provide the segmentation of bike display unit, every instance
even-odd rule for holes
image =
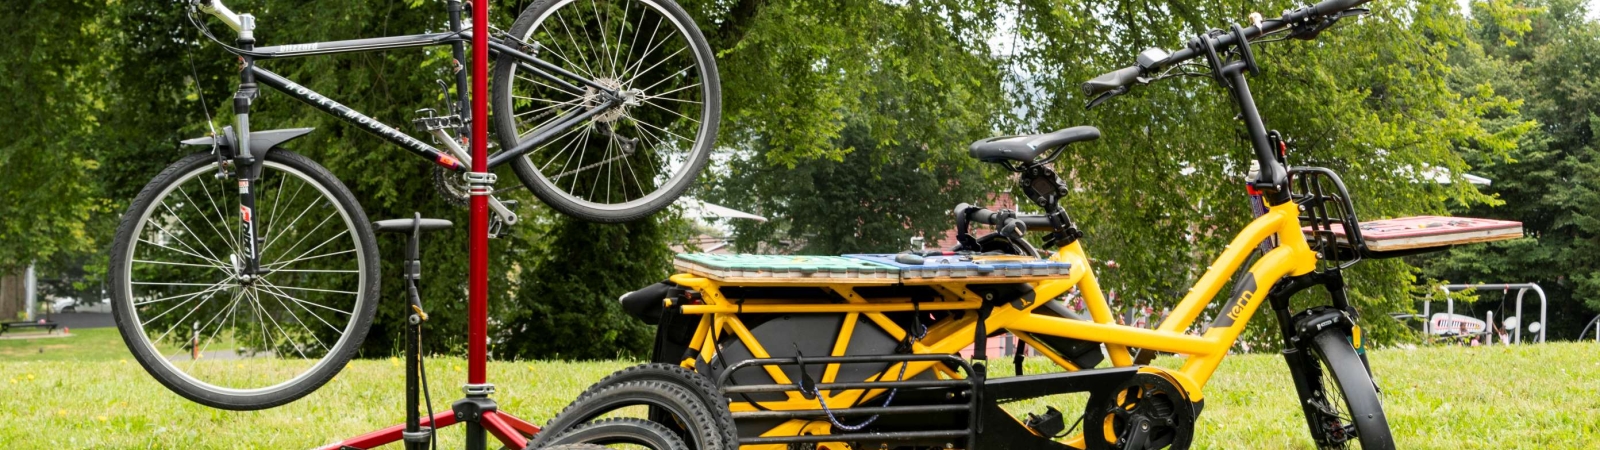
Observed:
[[[420,363],[417,331],[425,317],[418,303],[416,281],[419,276],[418,234],[426,228],[441,228],[449,226],[449,222],[429,223],[420,217],[379,223],[378,230],[409,231],[406,271],[407,293],[416,311],[407,321],[407,389],[406,423],[385,428],[322,447],[327,450],[365,449],[402,441],[408,450],[427,449],[434,430],[459,424],[465,424],[465,450],[483,450],[487,448],[487,436],[492,436],[507,447],[519,449],[527,445],[528,436],[539,433],[540,428],[499,409],[491,396],[495,391],[487,376],[487,327],[489,210],[488,197],[492,189],[492,174],[488,173],[487,120],[472,121],[470,179],[484,181],[471,186],[469,203],[468,330],[467,376],[462,389],[465,397],[453,403],[450,411],[437,413],[425,419],[419,418],[416,377]],[[475,33],[471,40],[471,99],[472,117],[487,117],[488,33]],[[473,2],[473,28],[479,30],[487,29],[487,2]]]
[[[1488,291],[1499,290],[1506,291],[1517,290],[1515,302],[1515,316],[1520,322],[1523,318],[1522,307],[1524,295],[1531,290],[1538,295],[1540,303],[1539,314],[1540,329],[1529,331],[1538,335],[1533,342],[1540,343],[1545,342],[1545,332],[1548,325],[1547,312],[1547,298],[1541,287],[1534,283],[1517,283],[1513,284],[1453,284],[1441,286],[1445,299],[1446,305],[1445,314],[1454,316],[1454,300],[1450,293],[1468,290]],[[1423,299],[1422,317],[1424,321],[1424,332],[1431,336],[1435,331],[1432,326],[1431,304],[1435,301],[1431,299]],[[1529,327],[1520,325],[1515,327],[1515,333],[1512,338],[1512,343],[1521,344],[1522,340],[1523,329]],[[1491,322],[1490,326],[1496,325]]]
[[[436,429],[464,423],[466,449],[485,449],[489,435],[508,447],[523,448],[537,435],[555,448],[616,440],[661,444],[652,448],[678,449],[686,445],[671,429],[643,420],[582,420],[569,427],[540,427],[498,410],[487,375],[487,240],[518,219],[511,202],[496,199],[494,166],[511,165],[522,184],[554,211],[592,222],[624,222],[660,211],[683,193],[706,165],[720,122],[720,87],[710,47],[689,14],[671,0],[629,0],[602,3],[555,0],[527,5],[507,31],[488,25],[489,2],[442,1],[447,23],[420,34],[258,47],[256,16],[234,12],[219,0],[190,0],[179,3],[201,36],[239,58],[231,125],[216,129],[202,88],[195,91],[213,132],[182,144],[206,147],[167,166],[139,192],[118,224],[110,259],[112,309],[119,333],[141,367],[169,390],[197,403],[228,410],[260,410],[298,400],[332,380],[362,345],[380,299],[377,232],[409,233],[402,267],[406,289],[406,422],[327,446],[331,449],[365,448],[401,441],[411,450],[429,447]],[[433,167],[433,187],[446,202],[468,209],[467,374],[463,397],[448,412],[433,414],[420,350],[426,315],[419,293],[421,233],[450,227],[450,222],[416,217],[370,223],[356,198],[333,173],[312,159],[281,147],[313,129],[253,130],[251,112],[266,87],[425,158]],[[447,47],[450,57],[438,73],[443,107],[417,109],[413,126],[433,139],[431,145],[260,66],[269,60],[427,47]],[[682,390],[696,379],[648,369],[623,376],[644,379],[653,392]],[[627,397],[629,404],[657,405],[688,416],[706,417],[706,406],[646,396]],[[200,12],[216,18],[238,35],[227,42],[212,34]],[[501,152],[489,153],[489,125],[494,124]],[[684,437],[703,440],[704,432],[683,433]],[[420,414],[419,393],[431,411]]]

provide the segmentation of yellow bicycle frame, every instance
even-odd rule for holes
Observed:
[[[994,308],[985,323],[987,330],[1008,330],[1066,370],[1081,369],[1036,340],[1033,335],[1057,336],[1105,344],[1113,366],[1133,366],[1132,347],[1185,355],[1184,365],[1176,371],[1158,371],[1172,379],[1194,401],[1202,400],[1201,390],[1272,288],[1282,277],[1304,275],[1316,269],[1317,253],[1310,249],[1301,230],[1298,206],[1292,201],[1272,207],[1238,234],[1156,330],[1116,324],[1081,243],[1075,242],[1061,247],[1051,259],[1072,264],[1068,277],[1034,282],[1036,299],[1054,299],[1076,287],[1087,304],[1092,321],[1073,320],[1031,312],[1045,302],[1037,300],[1017,309],[1009,304]],[[913,305],[908,299],[867,301],[848,285],[825,285],[847,301],[843,303],[812,304],[783,300],[743,299],[738,305],[721,295],[719,282],[689,274],[676,274],[670,281],[700,291],[704,305],[682,305],[682,314],[702,316],[690,346],[704,362],[711,360],[724,333],[733,332],[756,358],[771,357],[737,316],[741,313],[834,313],[846,316],[835,341],[833,356],[843,356],[855,326],[863,316],[896,339],[904,339],[907,332],[885,316],[885,312],[952,310],[976,310],[983,305],[981,297],[957,281],[932,284],[945,298]],[[915,354],[952,354],[974,344],[977,314],[964,314],[961,318],[944,320],[929,328],[927,335],[912,346]],[[1187,332],[1222,287],[1262,242],[1275,237],[1278,245],[1247,269],[1254,283],[1240,283],[1219,319],[1200,336]],[[763,435],[828,434],[828,424],[795,420]],[[815,409],[818,400],[806,400],[797,392],[788,392],[786,401],[761,403],[760,407],[775,410]],[[843,405],[881,394],[881,390],[832,391],[822,396],[829,404]],[[933,362],[912,362],[905,368],[904,377],[909,378],[931,369],[947,377],[960,376]],[[779,368],[766,365],[765,370],[776,383],[793,383]],[[868,381],[888,381],[900,373],[897,363]],[[836,363],[826,368],[821,383],[832,382],[840,367]],[[756,410],[750,402],[730,405],[734,412]],[[691,369],[696,362],[691,358],[681,363]],[[1081,447],[1081,436],[1068,444]]]

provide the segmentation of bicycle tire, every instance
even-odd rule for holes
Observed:
[[[589,444],[601,446],[620,444],[628,444],[642,446],[652,450],[690,450],[688,446],[676,432],[662,425],[652,421],[632,418],[616,418],[593,421],[564,432],[552,439],[551,446],[559,446],[571,444]]]
[[[554,438],[615,410],[631,406],[646,406],[665,410],[688,431],[691,439],[685,439],[685,443],[696,450],[736,450],[736,443],[725,442],[726,428],[732,424],[718,423],[718,416],[711,414],[692,390],[671,382],[649,380],[645,381],[630,381],[613,384],[598,384],[581,395],[547,423],[543,430],[529,443],[529,448],[540,448],[552,442]]]
[[[1361,448],[1367,450],[1386,450],[1396,448],[1374,383],[1351,343],[1349,333],[1335,329],[1316,334],[1310,350],[1317,356],[1308,363],[1317,366],[1308,371],[1315,393],[1313,401],[1320,401],[1336,412],[1339,405],[1343,405],[1347,417],[1336,417],[1341,421],[1348,421],[1353,424],[1357,435],[1355,439],[1333,442],[1326,440],[1317,443],[1320,449],[1348,449],[1351,442],[1359,443]],[[1325,423],[1336,418],[1329,415],[1307,418],[1315,423]],[[1333,426],[1338,426],[1340,422],[1333,422]]]
[[[185,370],[162,354],[157,343],[167,337],[166,332],[152,340],[144,326],[157,321],[158,317],[141,318],[141,310],[151,313],[149,305],[160,301],[148,299],[149,294],[135,295],[134,269],[152,264],[173,264],[179,266],[204,266],[200,264],[137,260],[142,243],[148,243],[150,252],[161,252],[156,247],[169,248],[145,239],[145,233],[159,205],[168,212],[161,220],[171,217],[184,218],[166,200],[175,192],[183,193],[185,200],[190,198],[184,186],[203,188],[209,182],[224,184],[235,183],[230,177],[214,181],[216,157],[208,152],[191,154],[168,166],[140,191],[121,220],[113,242],[109,270],[113,316],[122,338],[140,365],[163,385],[183,397],[204,405],[229,410],[259,410],[285,404],[307,395],[326,383],[342,369],[359,348],[371,324],[378,300],[379,279],[376,242],[364,212],[346,187],[326,169],[305,157],[282,149],[273,149],[264,156],[262,181],[258,180],[257,189],[265,192],[274,174],[280,173],[278,192],[286,191],[292,175],[302,183],[289,200],[284,200],[281,195],[272,201],[274,210],[287,201],[290,209],[299,207],[294,202],[303,191],[310,191],[311,202],[306,205],[306,211],[321,208],[333,208],[324,224],[338,216],[346,227],[327,242],[343,245],[339,236],[350,233],[349,245],[354,256],[353,283],[348,276],[315,273],[334,271],[289,269],[301,263],[296,259],[276,259],[273,264],[282,263],[275,271],[261,274],[250,288],[237,283],[238,277],[228,273],[226,267],[219,265],[195,273],[203,273],[223,279],[213,284],[211,288],[238,289],[231,308],[224,306],[205,323],[208,328],[215,320],[216,328],[209,334],[214,340],[226,326],[233,335],[242,329],[235,313],[246,314],[238,310],[247,289],[258,288],[251,298],[274,299],[307,329],[305,333],[323,345],[321,356],[312,361],[308,354],[297,360],[290,357],[276,358],[276,352],[285,348],[301,349],[292,337],[279,328],[287,343],[264,336],[261,344],[265,350],[261,353],[251,352],[251,357],[266,354],[266,358],[252,362],[277,359],[268,363],[281,372],[283,366],[309,365],[307,369],[275,384],[270,379],[258,387],[223,386],[218,383],[227,377],[203,380],[197,376],[204,371],[226,371],[228,364],[200,364],[199,360],[210,358],[228,359],[225,346],[220,348],[216,357],[208,356],[209,340],[202,347],[199,337],[206,328],[201,328],[194,333],[193,356]],[[310,300],[319,298],[316,293],[287,295],[288,280],[325,279],[329,277],[344,282],[354,299],[349,302],[348,318],[342,328],[326,321],[327,313],[300,313],[288,305],[295,304],[309,311]],[[286,248],[277,247],[283,256],[306,248],[302,242],[315,235],[322,226],[306,231],[295,227],[299,218],[280,227],[279,220],[288,216],[269,216],[277,211],[265,210],[267,201],[258,201],[256,219],[265,226],[261,238],[278,237],[287,242],[299,235],[301,240]],[[325,332],[320,329],[314,331],[304,323],[308,314],[323,320],[331,330],[338,333],[338,339],[331,348],[317,335]],[[232,364],[244,378],[264,376],[261,372],[249,373],[259,367],[246,367],[244,353],[236,346],[234,351],[239,353]],[[255,316],[264,335],[268,328],[262,317],[272,318],[269,301],[253,301],[252,310],[268,314]],[[231,207],[216,207],[224,228],[228,219],[236,220],[237,197],[233,197]],[[205,297],[186,314],[193,314],[207,304],[219,290],[208,294],[198,294],[190,299]],[[264,268],[269,260],[264,257],[272,254],[274,241],[267,241],[262,249]],[[157,270],[140,269],[142,274],[158,274],[163,277],[183,276]],[[249,336],[218,345],[231,344],[248,347]],[[267,278],[279,272],[288,274],[278,278],[285,286],[277,286]],[[209,238],[214,242],[227,242],[228,237],[238,241],[236,236]],[[335,264],[345,258],[325,260],[316,264]],[[201,211],[188,216],[204,219],[208,212]],[[200,243],[202,233],[195,232],[188,235]],[[299,298],[293,295],[305,296],[304,300],[284,302],[285,298]],[[230,319],[217,320],[223,312],[225,307]],[[212,203],[228,204],[230,199],[219,193],[224,199]],[[156,224],[156,231],[168,232],[164,227]],[[198,200],[192,200],[197,211],[201,210]],[[187,316],[176,321],[180,327],[186,320]],[[224,234],[219,230],[213,229],[219,237]],[[337,224],[327,232],[337,231]],[[308,252],[320,250],[313,246]],[[220,276],[210,271],[222,271]],[[181,243],[180,236],[172,239]],[[199,179],[199,184],[188,184]],[[226,216],[220,211],[230,211]],[[320,255],[310,259],[322,259]],[[217,250],[228,250],[219,246]],[[212,221],[206,224],[216,226]]]
[[[619,188],[608,183],[602,192],[607,196],[602,200],[595,191],[599,181],[586,182],[591,198],[582,198],[574,192],[586,187],[577,183],[587,175],[572,176],[572,185],[566,188],[559,185],[562,177],[572,173],[586,171],[603,172],[595,164],[605,164],[604,174],[620,178],[627,172],[638,185],[654,182],[657,174],[645,165],[652,155],[663,160],[655,147],[636,154],[630,149],[614,158],[610,157],[612,140],[607,140],[604,156],[597,150],[592,154],[576,150],[592,146],[587,137],[597,123],[605,123],[608,129],[594,135],[606,134],[606,139],[618,137],[649,145],[653,136],[657,145],[664,144],[669,136],[687,139],[669,130],[672,126],[642,122],[626,112],[636,110],[621,107],[610,110],[619,112],[598,115],[573,128],[572,133],[587,127],[582,144],[576,135],[567,145],[575,145],[570,153],[562,145],[564,136],[559,136],[526,154],[513,159],[512,166],[520,181],[545,203],[557,211],[588,221],[607,223],[618,223],[640,219],[661,210],[669,205],[692,185],[706,165],[714,145],[721,117],[720,100],[720,86],[714,56],[709,45],[688,14],[672,0],[623,0],[623,4],[631,9],[633,4],[640,4],[641,20],[645,11],[654,10],[663,17],[655,20],[658,26],[669,21],[677,36],[684,40],[683,49],[690,50],[698,76],[698,89],[691,89],[686,92],[698,92],[699,113],[684,113],[650,102],[684,90],[668,92],[669,86],[656,91],[667,93],[644,92],[662,83],[649,86],[639,91],[639,105],[628,107],[658,115],[663,111],[697,123],[691,144],[681,166],[648,192],[641,187],[634,187],[640,194],[638,198],[630,198],[626,180],[621,181]],[[501,55],[495,62],[491,100],[495,130],[502,149],[512,149],[523,138],[518,126],[518,117],[540,111],[536,109],[521,113],[516,112],[517,97],[512,86],[517,78],[518,61],[514,56]],[[523,10],[509,31],[513,37],[527,42],[534,33],[534,27],[553,15],[564,20],[558,13],[566,5],[584,5],[574,0],[541,0]],[[553,103],[549,108],[559,107],[564,99],[575,107],[593,102],[593,93],[586,97],[540,96],[529,95],[521,98],[524,102],[543,101]],[[620,72],[608,77],[591,77],[606,85],[619,84],[615,89],[632,88],[639,75],[655,67],[638,69],[632,78],[621,80],[626,74]],[[562,41],[554,38],[551,42],[540,42],[540,55],[554,55],[563,60],[569,59],[557,50]],[[545,173],[563,154],[566,159],[549,176]],[[626,27],[618,25],[618,53],[622,53],[622,32]],[[569,61],[571,71],[581,74],[586,72],[585,68]],[[532,158],[536,153],[548,162],[536,168]],[[618,188],[623,201],[614,202],[610,195]],[[540,150],[559,147],[554,155],[546,155]],[[647,162],[636,166],[629,161],[643,157]],[[588,39],[586,27],[578,26],[579,34]],[[572,39],[573,30],[567,29],[567,36],[577,47],[577,39]],[[559,91],[552,88],[547,93],[564,92],[564,96],[574,96],[571,92]],[[630,137],[624,125],[631,122],[633,130]],[[604,158],[599,163],[587,162],[586,158]],[[589,44],[607,39],[603,32],[601,37],[592,40]],[[566,115],[557,113],[556,118],[543,123],[548,124]],[[646,44],[644,53],[650,57],[651,47]],[[625,23],[629,14],[626,8],[622,14]],[[629,61],[624,61],[623,72],[627,72]],[[644,108],[646,104],[655,105],[656,110]],[[574,153],[578,155],[576,165],[572,166]],[[584,58],[587,65],[587,58],[581,54],[570,59]],[[666,77],[688,73],[687,69]],[[601,22],[599,29],[610,31]],[[681,99],[668,99],[677,102],[691,102]],[[543,126],[530,127],[529,133]],[[531,82],[540,83],[530,78],[523,77]],[[631,43],[628,52],[635,51]],[[618,159],[623,164],[611,164]],[[641,182],[639,172],[645,172]]]
[[[546,447],[542,450],[610,450],[606,447],[592,444],[563,444]]]
[[[734,420],[728,407],[728,400],[713,383],[709,378],[695,371],[676,365],[664,363],[646,363],[622,369],[612,373],[593,385],[579,396],[586,395],[606,387],[632,381],[658,381],[676,384],[694,393],[713,416],[720,429],[725,430],[724,443],[737,443],[737,431],[733,426]],[[651,419],[678,432],[683,439],[690,439],[686,431],[676,423],[669,422],[665,411],[658,407],[651,407]]]

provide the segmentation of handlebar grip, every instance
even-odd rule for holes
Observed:
[[[960,203],[955,207],[953,212],[958,216],[966,214],[969,221],[994,226],[1002,225],[1001,221],[997,220],[998,214],[994,211],[964,203]],[[1017,215],[1002,224],[1010,227],[1012,222],[1019,222],[1023,225],[1019,228],[1029,231],[1050,231],[1055,229],[1051,223],[1049,217],[1041,215]]]
[[[1338,13],[1364,4],[1371,0],[1326,0],[1312,6],[1313,13],[1317,15],[1329,15]]]
[[[1142,69],[1136,65],[1103,74],[1082,84],[1083,91],[1087,96],[1092,97],[1135,83],[1142,73]]]
[[[993,225],[994,212],[984,208],[978,207],[965,203],[959,203],[952,212],[958,216],[966,214],[969,221]]]

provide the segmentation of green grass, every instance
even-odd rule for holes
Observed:
[[[218,411],[186,401],[160,386],[132,360],[113,329],[78,330],[73,338],[0,342],[0,442],[4,449],[113,448],[310,448],[401,421],[402,381],[398,360],[356,360],[326,387],[304,399],[276,409],[253,412]],[[1372,352],[1371,358],[1383,388],[1386,409],[1399,446],[1406,449],[1591,449],[1600,448],[1600,346],[1593,343],[1561,343],[1523,347],[1391,349]],[[1196,449],[1289,449],[1312,448],[1283,364],[1277,355],[1243,355],[1227,359],[1206,390],[1206,407],[1198,423]],[[631,362],[614,361],[585,363],[533,362],[493,362],[488,370],[502,409],[538,423],[549,419],[588,384]],[[436,410],[458,397],[466,363],[458,358],[432,358],[428,364]],[[441,430],[441,448],[460,448],[460,427]],[[993,373],[1010,374],[1009,362],[995,362]]]

